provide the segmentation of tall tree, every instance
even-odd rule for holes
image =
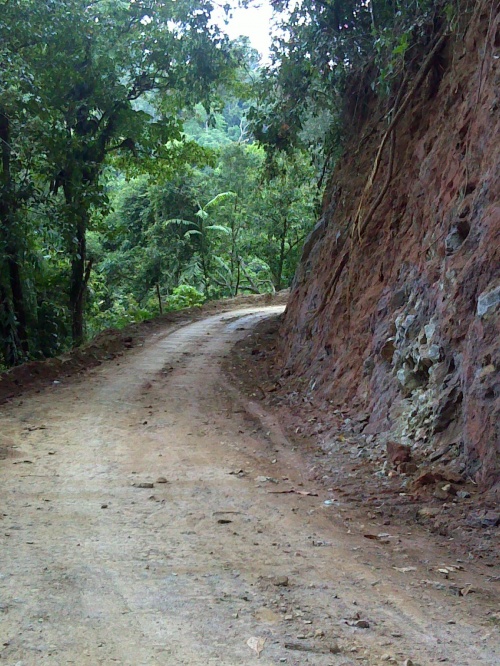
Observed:
[[[63,196],[68,246],[71,257],[71,270],[69,294],[74,345],[81,344],[84,334],[84,300],[92,263],[87,260],[86,234],[93,209],[103,205],[102,172],[109,155],[127,151],[136,158],[148,156],[163,157],[168,140],[181,139],[180,109],[200,101],[207,102],[217,85],[228,78],[233,66],[229,43],[210,21],[212,4],[206,0],[141,0],[129,1],[107,0],[90,3],[85,0],[53,0],[45,13],[39,11],[39,0],[13,0],[8,3],[10,20],[22,17],[29,24],[33,37],[24,48],[24,55],[47,122],[42,135],[43,150],[51,173],[51,191]],[[148,105],[138,104],[147,97]]]
[[[253,240],[255,251],[268,263],[275,289],[279,290],[290,284],[304,240],[314,224],[317,212],[319,194],[315,181],[316,173],[310,162],[309,156],[300,151],[296,150],[290,153],[274,155],[272,162],[267,164],[266,176],[258,202],[258,208],[262,222]]]
[[[376,95],[390,96],[399,87],[404,69],[415,65],[415,45],[426,46],[440,27],[463,5],[459,0],[301,0],[273,0],[277,21],[281,28],[274,40],[270,65],[263,69],[258,99],[251,112],[253,129],[257,138],[271,150],[287,150],[291,147],[307,145],[322,153],[327,168],[332,167],[332,157],[338,156],[340,143],[355,130],[369,111],[371,99]],[[322,122],[326,117],[329,122],[326,128]]]
[[[31,25],[20,20],[21,16],[19,3],[4,1],[0,14],[0,234],[0,333],[5,361],[9,366],[25,359],[29,351],[27,317],[23,280],[23,254],[26,238],[25,220],[23,214],[34,194],[32,175],[36,137],[32,114],[39,112],[39,106],[34,94],[32,75],[26,56],[30,45],[38,40],[37,35],[30,32]]]

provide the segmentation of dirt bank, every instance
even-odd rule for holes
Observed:
[[[348,513],[348,520],[363,523],[366,517],[377,517],[381,525],[404,525],[445,548],[455,557],[469,563],[479,562],[491,569],[487,579],[497,580],[500,572],[500,515],[493,497],[481,493],[476,484],[459,480],[444,466],[441,486],[452,481],[460,490],[454,495],[423,492],[421,487],[413,487],[408,474],[401,473],[396,464],[387,468],[387,451],[366,438],[362,433],[370,415],[353,407],[332,411],[327,404],[322,410],[305,396],[300,383],[286,375],[277,359],[276,351],[280,344],[281,317],[269,319],[256,326],[255,330],[237,343],[225,364],[226,370],[243,392],[273,414],[284,430],[293,447],[302,452],[308,480],[321,484]],[[431,479],[429,485],[435,485],[436,479]]]
[[[385,456],[386,472],[399,473],[419,492],[452,500],[465,482],[475,484],[497,504],[500,488],[500,106],[500,5],[490,0],[467,3],[456,27],[440,39],[438,34],[429,44],[440,43],[426,74],[395,130],[394,165],[391,176],[388,140],[372,187],[367,185],[388,126],[393,99],[377,102],[370,93],[356,104],[369,110],[329,182],[322,217],[305,246],[282,329],[280,351],[289,379],[317,411],[356,419],[363,415],[363,433],[366,455]],[[426,57],[424,52],[409,63],[409,92]],[[405,459],[394,465],[396,452]]]

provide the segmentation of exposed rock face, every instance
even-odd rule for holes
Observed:
[[[283,324],[282,352],[287,373],[308,379],[308,392],[314,400],[338,405],[354,403],[371,414],[365,433],[375,433],[430,456],[440,448],[455,447],[461,472],[475,480],[481,488],[500,491],[500,22],[499,5],[488,1],[479,3],[464,36],[449,38],[427,79],[396,129],[395,171],[387,192],[361,238],[353,227],[362,192],[371,171],[384,126],[366,123],[360,130],[361,141],[345,154],[333,175],[325,199],[322,219],[306,244]],[[383,185],[388,158],[384,156],[378,176],[364,206],[364,216]]]

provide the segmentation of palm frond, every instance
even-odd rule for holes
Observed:
[[[215,224],[213,225],[208,225],[205,230],[211,230],[218,231],[222,232],[226,234],[230,234],[231,230],[227,227],[220,225]]]
[[[212,207],[222,201],[229,198],[236,197],[237,195],[236,193],[231,191],[226,191],[228,192],[223,192],[218,194],[213,198],[206,204],[205,203],[204,209],[206,209],[210,207]]]

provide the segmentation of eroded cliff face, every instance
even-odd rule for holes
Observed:
[[[369,412],[369,419],[362,433],[384,440],[409,445],[422,459],[435,460],[444,454],[459,474],[471,478],[484,490],[500,493],[500,23],[499,2],[480,2],[466,31],[448,38],[396,129],[394,172],[385,196],[361,237],[353,227],[361,197],[387,124],[368,120],[359,130],[360,140],[342,157],[327,189],[322,218],[306,244],[285,316],[281,351],[287,375],[304,379],[304,392],[316,402],[335,408],[345,405]],[[389,148],[385,149],[378,175],[364,203],[361,221],[383,186],[388,167]],[[383,108],[372,109],[372,117],[383,117]]]

